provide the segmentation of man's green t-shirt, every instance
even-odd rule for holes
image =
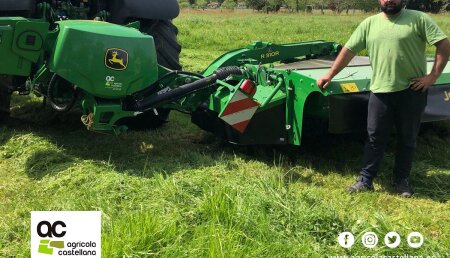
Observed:
[[[417,11],[403,9],[399,14],[392,18],[388,18],[382,13],[370,17],[364,20],[354,32],[345,46],[347,48],[356,54],[364,49],[368,50],[370,60],[373,71],[372,79],[370,88],[372,92],[377,93],[396,92],[408,88],[411,80],[416,77],[421,77],[426,75],[426,58],[425,53],[426,43],[433,45],[439,41],[446,38],[445,34],[427,14]]]

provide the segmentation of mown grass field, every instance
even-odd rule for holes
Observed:
[[[439,257],[450,257],[450,122],[438,122],[424,127],[419,138],[417,157],[413,167],[412,184],[416,186],[417,195],[411,199],[404,199],[392,194],[390,182],[395,146],[394,140],[389,146],[380,176],[376,181],[377,192],[349,195],[344,187],[353,183],[359,170],[363,140],[355,135],[337,136],[328,135],[304,140],[301,148],[262,147],[236,147],[222,141],[191,124],[188,116],[173,112],[170,123],[158,130],[145,132],[131,132],[118,138],[88,132],[80,125],[78,116],[53,117],[34,98],[24,103],[23,98],[15,98],[13,117],[7,126],[0,129],[0,257],[29,257],[30,210],[102,210],[102,257],[322,257],[333,255],[432,255]],[[179,29],[179,39],[183,47],[182,62],[186,71],[200,71],[221,54],[232,49],[242,47],[258,39],[280,43],[322,39],[344,43],[365,15],[333,16],[284,14],[268,15],[251,12],[184,11],[175,22]],[[358,242],[348,251],[337,245],[337,235],[344,230],[354,232]],[[425,237],[425,243],[418,251],[408,247],[405,238],[411,231],[420,231]],[[360,238],[367,231],[375,231],[381,240],[376,248],[369,250],[361,245]],[[384,234],[395,230],[402,236],[402,244],[396,249],[389,249],[383,245]],[[450,36],[450,15],[432,16]]]

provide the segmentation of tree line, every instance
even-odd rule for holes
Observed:
[[[375,11],[378,10],[378,1],[372,0],[178,0],[181,7],[195,7],[199,8],[216,7],[227,8],[232,9],[238,7],[244,7],[260,11],[269,12],[278,12],[282,7],[292,12],[308,11],[312,11],[312,9],[319,9],[323,14],[325,9],[328,9],[338,13],[345,12],[347,13],[351,10],[361,10],[365,12]],[[403,0],[404,4],[406,8],[436,13],[443,11],[450,11],[450,0]]]

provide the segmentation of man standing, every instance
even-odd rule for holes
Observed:
[[[373,74],[371,82],[367,124],[368,138],[364,151],[363,160],[363,165],[356,183],[347,189],[351,192],[355,192],[373,190],[373,180],[377,174],[383,157],[386,144],[388,140],[391,128],[395,125],[397,132],[397,149],[393,174],[393,183],[397,192],[403,196],[409,197],[414,194],[408,182],[412,164],[421,117],[427,103],[427,91],[435,82],[442,72],[448,62],[450,51],[450,43],[447,37],[431,18],[425,14],[417,11],[402,9],[402,0],[379,0],[380,7],[382,12],[366,19],[360,24],[338,56],[331,69],[316,82],[323,90],[331,81],[333,77],[346,67],[353,57],[363,49],[368,49]],[[426,43],[436,46],[435,61],[431,72],[427,75],[425,53]]]

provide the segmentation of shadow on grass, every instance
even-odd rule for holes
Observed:
[[[195,125],[191,124],[188,117],[180,115],[170,123],[159,130],[144,132],[131,132],[118,137],[93,133],[86,130],[79,121],[79,114],[72,113],[61,116],[54,116],[46,121],[39,119],[40,123],[11,119],[8,126],[15,131],[31,132],[48,140],[63,149],[64,153],[57,151],[40,151],[33,154],[26,162],[25,169],[30,177],[38,180],[50,173],[56,173],[69,167],[76,159],[87,160],[113,165],[115,171],[142,177],[151,177],[156,173],[169,175],[181,170],[194,169],[211,166],[224,161],[232,161],[235,153],[245,160],[258,160],[270,166],[277,166],[288,172],[291,166],[311,167],[316,172],[326,175],[332,171],[344,175],[357,175],[361,165],[362,151],[365,139],[364,135],[327,135],[304,137],[301,147],[289,146],[253,146],[247,147],[231,145],[220,140],[210,134],[201,134]],[[450,162],[448,162],[448,146],[450,141],[446,122],[425,125],[419,138],[417,156],[415,161],[411,180],[417,191],[419,198],[429,198],[440,203],[450,200],[450,175],[439,171],[450,170]],[[386,157],[378,181],[389,190],[393,158],[395,151],[394,141],[387,148]],[[286,173],[287,181],[299,181],[312,184],[312,178],[294,173]],[[8,129],[0,134],[0,145],[4,144],[14,133]]]
[[[25,161],[24,168],[29,177],[38,180],[49,174],[57,173],[73,166],[75,161],[84,160],[89,160],[100,165],[109,164],[117,172],[143,177],[152,177],[155,173],[169,175],[181,170],[212,166],[217,162],[217,158],[214,154],[208,153],[210,149],[201,139],[191,140],[193,133],[186,129],[186,124],[190,122],[184,118],[181,122],[175,121],[169,126],[164,126],[158,130],[142,132],[130,132],[119,137],[112,135],[100,134],[87,131],[80,121],[80,114],[76,112],[62,115],[52,116],[47,119],[24,116],[27,112],[21,110],[18,115],[12,117],[0,135],[0,147],[15,135],[31,133],[53,144],[57,150],[32,150],[31,156]]]
[[[10,138],[12,135],[8,129],[7,125],[0,125],[0,146],[4,145]]]
[[[57,173],[58,171],[62,171],[72,166],[74,159],[64,153],[58,151],[52,150],[36,150],[27,160],[25,165],[25,169],[27,172],[29,177],[34,179],[39,180],[49,174]]]

